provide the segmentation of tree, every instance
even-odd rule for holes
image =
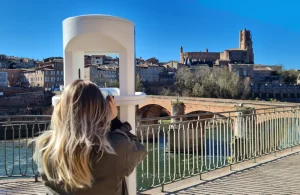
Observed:
[[[251,80],[249,79],[245,79],[243,84],[245,84],[241,86],[243,87],[242,89],[242,93],[243,91],[241,98],[242,99],[246,99],[250,98],[251,92]]]
[[[101,77],[98,76],[93,79],[93,82],[99,86],[99,87],[103,88],[105,87],[118,88],[120,87],[119,82],[119,81],[115,80],[117,81],[109,81],[108,79]],[[141,91],[143,90],[143,86],[142,81],[141,81],[139,76],[137,74],[135,83],[136,91],[142,92]]]
[[[221,68],[210,68],[208,69],[201,69],[196,72],[192,72],[188,69],[180,69],[176,75],[176,84],[175,82],[176,87],[175,91],[176,91],[182,96],[202,97],[213,98],[246,98],[250,91],[250,82],[241,81],[238,75],[233,72],[231,72],[227,69]]]
[[[282,73],[283,78],[285,83],[297,83],[297,79],[299,75],[299,72],[296,70],[284,70]]]
[[[272,75],[278,76],[282,76],[283,78],[283,82],[286,83],[297,83],[297,79],[299,75],[299,71],[290,69],[286,69],[283,64],[279,64],[277,65],[282,67],[282,70],[275,72],[277,71],[273,72],[272,71]]]
[[[103,77],[97,76],[95,76],[91,81],[95,83],[96,84],[101,88],[110,87],[114,87],[118,88],[119,86],[119,82],[117,80],[113,81],[111,81],[108,79]]]
[[[117,81],[111,81],[107,83],[107,87],[110,87],[119,88],[119,82]]]
[[[215,90],[216,88],[215,95],[219,98],[237,98],[239,95],[242,89],[241,88],[242,84],[238,75],[237,76],[234,72],[230,72],[226,69],[221,69],[217,68],[219,69],[214,69],[212,72],[213,75],[214,73],[214,78],[216,83]]]
[[[135,86],[135,91],[141,92],[143,89],[143,85],[139,75],[136,75]]]
[[[105,87],[106,87],[106,85],[108,82],[109,81],[105,78],[98,76],[96,77],[94,77],[92,81],[93,82],[96,84],[97,84],[97,86],[102,88]]]
[[[193,86],[193,82],[195,82],[191,79],[193,78],[193,73],[186,68],[183,68],[179,70],[175,76],[176,81],[175,84],[177,88],[177,91],[182,95],[183,91],[187,96],[191,90]]]
[[[162,88],[164,89],[160,91],[162,92],[158,93],[163,96],[168,96],[172,95],[172,91],[170,89]]]

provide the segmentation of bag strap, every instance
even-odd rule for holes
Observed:
[[[127,179],[123,178],[122,183],[122,195],[128,195],[128,192],[126,180]]]

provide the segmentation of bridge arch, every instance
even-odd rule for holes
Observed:
[[[138,118],[153,118],[167,116],[171,116],[171,111],[161,105],[155,104],[149,104],[142,107],[137,110],[137,114]]]

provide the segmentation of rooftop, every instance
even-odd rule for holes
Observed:
[[[224,51],[246,51],[246,49],[234,48],[229,48],[231,49],[227,49]]]
[[[262,71],[263,70],[269,70],[267,71],[273,70],[269,67],[257,66],[254,66],[254,70]]]

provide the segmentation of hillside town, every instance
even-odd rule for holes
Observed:
[[[171,60],[168,62],[161,62],[154,57],[149,59],[136,58],[136,75],[142,84],[144,90],[149,94],[160,95],[159,92],[172,86],[176,83],[176,74],[182,69],[195,73],[213,69],[225,69],[239,77],[242,81],[246,79],[251,87],[252,97],[265,98],[284,99],[288,100],[300,98],[299,78],[295,81],[285,82],[287,81],[282,73],[283,69],[282,65],[271,65],[255,64],[253,44],[251,33],[248,29],[244,29],[239,32],[239,44],[237,48],[227,49],[222,52],[212,52],[207,49],[201,52],[186,52],[182,45],[179,49],[179,60]],[[31,107],[35,104],[30,95],[28,101],[19,106],[16,104],[7,104],[6,100],[10,99],[13,94],[26,93],[37,93],[33,91],[39,91],[37,97],[41,102],[45,102],[42,98],[49,98],[52,94],[62,90],[64,82],[64,59],[61,57],[51,57],[39,60],[13,56],[8,56],[3,53],[0,57],[0,105],[3,109],[10,105],[11,107],[16,108],[15,112],[19,112],[18,108]],[[119,58],[105,55],[85,55],[85,79],[90,80],[96,83],[101,87],[107,87],[118,86],[119,70]]]

